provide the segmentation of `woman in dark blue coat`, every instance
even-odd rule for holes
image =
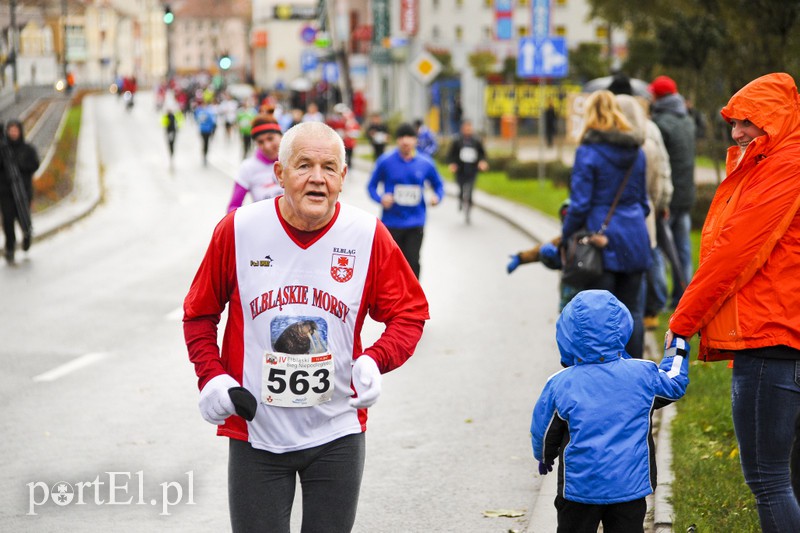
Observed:
[[[640,147],[642,140],[635,137],[631,126],[621,112],[612,93],[608,91],[597,91],[589,96],[585,104],[584,125],[580,144],[576,151],[571,180],[570,206],[563,224],[562,237],[563,243],[575,232],[583,228],[593,231],[600,230],[626,174],[630,170],[630,176],[606,230],[608,244],[603,250],[604,272],[600,279],[583,289],[605,289],[615,295],[630,311],[634,320],[634,330],[625,350],[633,357],[641,358],[643,353],[643,303],[640,297],[641,280],[650,263],[650,244],[645,221],[649,209],[646,186],[645,157]]]

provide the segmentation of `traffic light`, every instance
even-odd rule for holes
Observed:
[[[168,25],[172,23],[174,20],[174,15],[169,5],[164,6],[164,12],[163,19],[164,23]]]
[[[220,57],[218,62],[219,66],[222,70],[228,70],[232,65],[232,60],[228,54],[225,54]]]

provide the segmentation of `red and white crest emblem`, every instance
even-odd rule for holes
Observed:
[[[340,283],[343,283],[350,280],[353,276],[353,266],[355,266],[356,260],[356,256],[352,255],[334,254],[331,260],[331,277]]]
[[[332,278],[338,282],[344,283],[350,280],[353,275],[355,256],[351,255],[338,254],[334,253],[332,256],[331,273]]]

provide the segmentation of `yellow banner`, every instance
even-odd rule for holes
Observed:
[[[563,117],[569,113],[568,96],[581,93],[581,86],[569,84],[543,86],[527,84],[518,85],[489,85],[485,91],[485,104],[487,117],[500,117],[504,115],[513,115],[525,118],[535,118],[541,115],[543,104],[553,103],[558,115]]]

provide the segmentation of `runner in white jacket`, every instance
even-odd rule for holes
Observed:
[[[264,115],[258,115],[253,119],[250,134],[256,146],[253,155],[242,162],[237,175],[227,213],[242,206],[246,195],[249,193],[253,202],[273,198],[283,193],[283,189],[278,182],[274,170],[275,163],[278,159],[278,151],[282,136],[281,128],[274,118]]]

